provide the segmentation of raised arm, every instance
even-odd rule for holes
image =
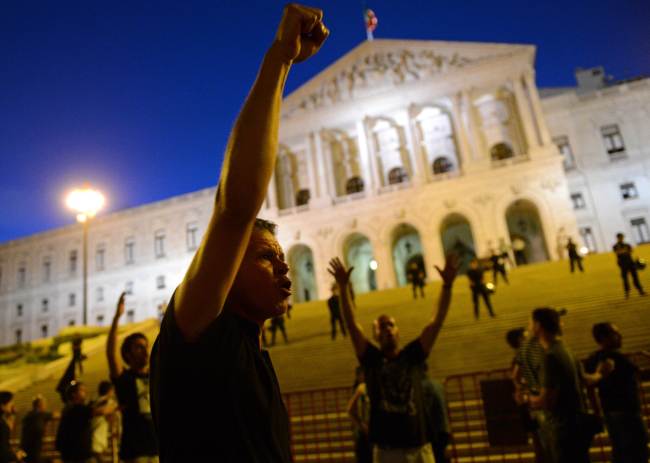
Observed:
[[[347,269],[339,258],[335,258],[330,261],[328,271],[335,279],[339,287],[340,298],[342,314],[352,342],[357,357],[361,358],[365,352],[367,347],[368,341],[360,324],[356,322],[353,307],[350,279],[354,267]]]
[[[175,295],[175,316],[180,330],[187,339],[196,338],[220,314],[241,262],[250,238],[255,219],[265,199],[267,190],[276,161],[281,102],[287,76],[292,64],[306,59],[317,52],[329,33],[322,22],[322,11],[315,9],[291,4],[286,6],[275,40],[263,59],[258,75],[231,133],[225,155],[213,213],[203,241]]]
[[[119,320],[124,313],[125,305],[125,291],[120,296],[117,303],[116,309],[108,335],[106,347],[106,352],[109,369],[110,378],[113,379],[118,377],[122,374],[123,370],[121,359],[117,351],[117,335],[119,323]]]
[[[458,257],[454,254],[447,256],[444,268],[442,269],[437,266],[435,268],[441,276],[443,282],[437,305],[436,310],[430,323],[425,326],[419,338],[422,348],[426,355],[429,355],[438,336],[447,315],[451,300],[452,286],[458,272]]]

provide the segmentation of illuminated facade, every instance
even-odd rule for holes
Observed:
[[[525,243],[525,257],[529,263],[559,258],[560,242],[592,223],[599,234],[594,248],[604,251],[610,231],[596,201],[588,217],[575,210],[572,195],[583,181],[589,194],[599,195],[595,155],[582,156],[582,144],[591,143],[583,125],[586,114],[606,105],[607,94],[590,99],[567,90],[541,101],[534,79],[534,46],[469,43],[383,40],[363,43],[287,97],[284,101],[278,162],[261,216],[279,223],[279,239],[289,260],[294,286],[294,302],[329,297],[331,280],[325,268],[330,257],[339,255],[356,268],[353,275],[356,292],[395,287],[406,284],[406,267],[414,262],[429,271],[453,250],[481,256],[518,238]],[[208,189],[95,218],[90,233],[89,321],[96,324],[109,324],[119,292],[127,291],[127,321],[156,316],[183,275],[209,221],[215,189]],[[0,345],[54,334],[61,326],[81,322],[80,226],[70,226],[0,245]],[[637,149],[636,143],[648,134],[648,84],[644,80],[637,90],[645,95],[645,113],[636,114],[635,124],[645,124],[645,134],[637,128],[623,129],[627,145],[625,158],[606,160],[620,166],[643,161],[647,172],[650,140]],[[584,170],[565,171],[559,149],[566,155],[560,136],[571,140],[574,162]],[[639,175],[646,175],[645,184],[635,177],[640,202],[648,203],[647,175],[636,169]],[[625,115],[606,125],[628,126]],[[624,108],[625,91],[612,97]],[[637,134],[637,139],[627,136],[627,129]]]

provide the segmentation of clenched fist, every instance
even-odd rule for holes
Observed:
[[[283,58],[288,62],[300,62],[306,60],[317,52],[329,34],[329,31],[322,22],[323,14],[321,10],[295,4],[290,4],[285,7],[282,18],[276,36],[274,44],[274,48],[280,52]]]

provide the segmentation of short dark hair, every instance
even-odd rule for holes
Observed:
[[[263,230],[265,230],[269,232],[273,235],[275,236],[277,229],[277,225],[273,222],[264,219],[258,218],[256,218],[254,224],[254,229]]]
[[[39,394],[35,396],[32,401],[32,406],[35,410],[37,406],[44,401],[44,397],[40,394]]]
[[[592,330],[592,334],[595,341],[599,344],[604,341],[606,337],[613,333],[613,330],[610,322],[601,322],[593,325]]]
[[[0,391],[0,406],[3,406],[7,404],[13,400],[14,395],[12,392],[8,391]]]
[[[98,390],[98,395],[103,396],[109,393],[114,388],[113,384],[109,381],[104,380],[99,383]]]
[[[68,402],[72,399],[74,395],[78,392],[83,384],[83,383],[79,381],[74,380],[70,382],[70,383],[67,387],[65,393],[65,397]]]
[[[147,337],[141,332],[137,332],[129,335],[125,338],[121,345],[120,351],[123,359],[128,365],[129,362],[128,357],[131,349],[133,345],[137,340],[142,339],[148,341]]]
[[[625,235],[621,232],[619,232],[616,234],[616,238],[623,238],[624,236]]]
[[[556,335],[561,334],[560,315],[557,310],[549,307],[542,307],[534,309],[532,316],[534,322],[538,322],[544,331],[551,335]]]
[[[521,344],[520,340],[524,335],[525,329],[521,327],[509,330],[506,334],[506,340],[509,346],[515,349],[519,348]]]

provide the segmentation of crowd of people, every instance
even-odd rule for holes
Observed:
[[[35,397],[32,411],[23,418],[20,450],[13,450],[9,442],[16,415],[12,393],[0,392],[0,462],[40,462],[44,432],[49,421],[59,418],[55,445],[65,463],[100,463],[111,442],[110,433],[119,430],[119,458],[127,463],[248,462],[290,463],[291,458],[288,415],[269,353],[265,349],[264,322],[271,320],[271,346],[278,330],[288,343],[284,322],[291,295],[290,272],[273,223],[258,218],[276,163],[281,102],[285,83],[293,65],[314,56],[329,34],[319,9],[287,4],[275,38],[263,60],[256,79],[233,128],[225,155],[213,211],[204,239],[162,317],[159,333],[150,355],[148,338],[140,332],[127,335],[118,350],[118,326],[124,311],[124,293],[120,296],[107,340],[108,379],[100,383],[95,400],[90,401],[84,378],[81,342],[75,343],[71,362],[57,388],[64,402],[60,415],[48,412],[44,398]],[[441,463],[449,460],[446,448],[451,438],[443,386],[428,373],[427,362],[447,317],[460,262],[453,252],[437,270],[442,283],[432,314],[417,338],[402,346],[397,320],[388,313],[378,317],[369,336],[355,317],[356,304],[350,277],[354,270],[335,257],[328,266],[335,283],[328,303],[332,340],[339,334],[348,339],[360,365],[348,411],[356,429],[356,451],[359,462],[392,463]],[[560,312],[551,308],[534,309],[529,329],[508,333],[507,340],[517,350],[511,369],[516,399],[526,413],[539,461],[558,463],[589,462],[588,447],[601,422],[588,412],[581,394],[583,383],[596,388],[613,447],[614,462],[647,462],[647,432],[641,414],[635,365],[619,352],[622,337],[614,325],[603,322],[594,326],[594,338],[600,347],[582,367],[563,343]],[[482,298],[490,316],[495,317],[480,260],[474,258],[467,273],[477,319]],[[620,235],[615,249],[627,297],[629,293],[628,275],[642,295],[632,248]],[[416,266],[407,270],[414,297],[424,297],[424,270]],[[494,285],[499,277],[509,283],[502,251],[491,255]],[[525,242],[517,237],[512,248],[517,264],[526,263]],[[584,270],[574,245],[568,248],[571,266]]]

